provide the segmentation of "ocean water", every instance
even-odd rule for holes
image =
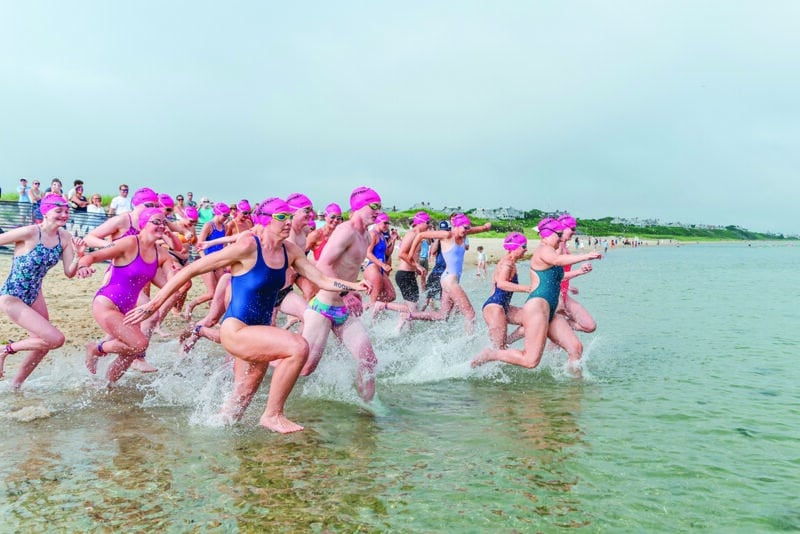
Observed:
[[[49,356],[18,395],[8,390],[8,379],[0,381],[0,428],[4,436],[0,459],[0,531],[339,532],[676,532],[697,529],[721,532],[800,531],[800,394],[798,364],[800,314],[794,268],[800,259],[800,246],[747,243],[615,249],[595,265],[593,274],[576,279],[580,300],[597,318],[598,331],[580,335],[585,346],[583,378],[577,379],[566,371],[564,353],[548,350],[540,367],[532,371],[493,363],[473,371],[468,360],[486,345],[486,328],[479,316],[475,336],[466,336],[459,315],[444,323],[419,323],[399,334],[395,315],[369,323],[379,358],[377,408],[363,407],[351,386],[355,370],[351,357],[332,343],[315,375],[299,381],[287,405],[287,416],[307,426],[305,431],[282,437],[256,425],[266,399],[266,383],[238,426],[215,427],[212,417],[231,384],[220,348],[202,339],[189,357],[180,357],[176,341],[156,341],[148,354],[162,370],[154,375],[128,374],[115,389],[107,392],[99,378],[87,376],[81,354]],[[467,271],[463,283],[477,309],[489,294],[488,284]]]

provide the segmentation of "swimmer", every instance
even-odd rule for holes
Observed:
[[[111,260],[109,275],[93,299],[92,312],[95,320],[108,336],[99,342],[89,342],[86,347],[86,366],[90,373],[96,374],[98,359],[109,354],[118,354],[106,372],[109,385],[117,382],[137,357],[145,352],[149,344],[149,336],[145,335],[140,327],[122,323],[126,312],[134,308],[143,288],[153,281],[159,287],[167,281],[164,267],[172,261],[171,256],[157,244],[166,230],[166,219],[161,208],[147,208],[139,214],[139,233],[118,239],[111,245],[80,257],[78,275],[82,279],[92,275],[95,270],[90,267],[95,263]],[[148,318],[157,314],[151,313]]]
[[[304,314],[303,336],[309,343],[309,356],[301,374],[307,376],[314,372],[322,356],[331,332],[343,343],[358,362],[357,390],[364,401],[371,402],[375,393],[375,379],[374,372],[377,361],[373,347],[366,330],[359,317],[363,311],[360,294],[353,292],[322,289],[313,298]],[[381,199],[377,192],[367,187],[359,187],[352,191],[350,198],[350,218],[335,229],[321,254],[317,267],[324,274],[352,282],[357,281],[370,241],[369,226],[381,210]]]
[[[513,292],[530,292],[530,286],[519,284],[516,263],[523,257],[527,250],[527,239],[522,233],[512,232],[505,237],[502,247],[507,250],[506,255],[500,259],[495,268],[493,278],[494,292],[483,305],[482,314],[488,327],[488,332],[491,344],[495,348],[505,349],[508,344],[520,338],[522,330],[518,327],[510,337],[507,332],[508,324],[522,325],[522,307],[510,305]]]
[[[572,276],[566,276],[570,271],[570,266],[565,266],[565,277],[562,282],[559,307],[557,311],[566,318],[573,330],[589,333],[596,331],[596,322],[586,308],[570,295],[577,295],[579,291],[576,287],[570,285],[570,278],[591,272],[591,264],[586,263]],[[574,234],[577,224],[575,218],[568,214],[564,214],[557,219],[564,227],[563,236],[559,248],[560,254],[570,254],[566,244]]]
[[[69,220],[69,207],[63,196],[48,192],[41,200],[40,207],[43,218],[41,223],[17,228],[0,234],[0,246],[14,244],[14,255],[9,276],[0,290],[0,307],[10,320],[28,332],[28,337],[19,341],[10,341],[0,349],[0,378],[3,374],[6,356],[23,351],[28,351],[12,381],[12,388],[18,390],[49,351],[62,346],[65,341],[64,335],[50,322],[48,309],[42,289],[42,282],[47,273],[60,259],[63,263],[64,273],[69,278],[74,277],[78,269],[78,262],[86,247],[84,240],[73,237],[63,228]]]
[[[425,231],[418,234],[413,241],[411,258],[413,258],[422,240],[426,238],[440,239],[440,252],[444,258],[446,266],[441,278],[441,285],[443,292],[441,309],[437,311],[411,312],[404,318],[408,320],[424,320],[429,321],[446,320],[454,306],[465,318],[465,330],[467,334],[472,334],[474,330],[475,311],[466,293],[460,285],[460,279],[462,275],[467,236],[489,230],[492,226],[490,222],[480,226],[473,227],[469,218],[464,213],[459,213],[451,219],[452,230]]]
[[[595,252],[577,255],[559,254],[558,247],[563,235],[564,226],[553,218],[544,218],[537,227],[541,238],[539,246],[534,250],[530,264],[531,272],[531,291],[523,307],[524,350],[487,348],[471,361],[471,365],[475,367],[491,361],[500,361],[534,369],[539,364],[548,338],[567,351],[570,369],[576,369],[582,356],[583,346],[564,317],[556,313],[560,290],[560,284],[564,274],[563,266],[601,258],[601,254]]]
[[[284,405],[308,356],[308,344],[300,335],[272,326],[272,316],[276,297],[285,280],[285,271],[291,267],[323,289],[330,291],[363,291],[365,285],[328,277],[319,272],[305,257],[305,251],[288,240],[293,210],[280,198],[270,198],[259,204],[254,213],[256,226],[249,232],[243,233],[237,241],[218,252],[204,257],[184,268],[155,295],[151,302],[131,311],[125,320],[129,324],[141,321],[155,310],[175,291],[188,280],[204,272],[229,267],[231,272],[231,300],[222,322],[220,337],[223,348],[234,357],[234,389],[224,404],[220,414],[223,420],[232,422],[240,420],[256,393],[272,362],[281,362],[274,369],[265,410],[260,419],[260,425],[280,433],[287,433],[302,430],[302,426],[288,419],[284,414]]]

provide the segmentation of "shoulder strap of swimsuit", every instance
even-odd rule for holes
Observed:
[[[38,236],[38,242],[41,243],[41,226],[37,224]]]
[[[284,268],[287,268],[288,266],[288,255],[287,250],[284,243],[282,243],[283,250],[284,256]]]

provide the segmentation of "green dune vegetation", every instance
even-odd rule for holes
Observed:
[[[758,240],[797,240],[799,236],[789,236],[781,234],[755,232],[733,225],[723,227],[698,224],[652,224],[640,221],[632,222],[613,217],[605,217],[600,219],[586,219],[578,218],[578,235],[601,237],[636,238],[644,240],[671,240],[689,242],[703,241]],[[524,217],[510,220],[492,220],[492,230],[481,235],[488,237],[500,237],[512,231],[519,231],[530,237],[535,237],[535,226],[543,217],[557,217],[560,213],[551,213],[534,209],[524,212]],[[418,210],[387,212],[393,225],[407,228],[413,216]],[[436,222],[450,217],[448,213],[425,209]],[[473,216],[473,210],[465,211],[475,225],[483,224],[489,220]]]

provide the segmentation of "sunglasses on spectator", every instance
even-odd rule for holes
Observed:
[[[40,185],[40,182],[36,181],[32,183],[34,184],[32,185]]]
[[[272,218],[277,221],[282,222],[293,219],[293,214],[289,213],[275,213],[271,215]]]
[[[177,197],[176,200],[179,201],[179,202],[184,200],[184,198],[182,197]]]
[[[120,191],[123,192],[127,192],[130,190],[127,188],[120,188]]]

